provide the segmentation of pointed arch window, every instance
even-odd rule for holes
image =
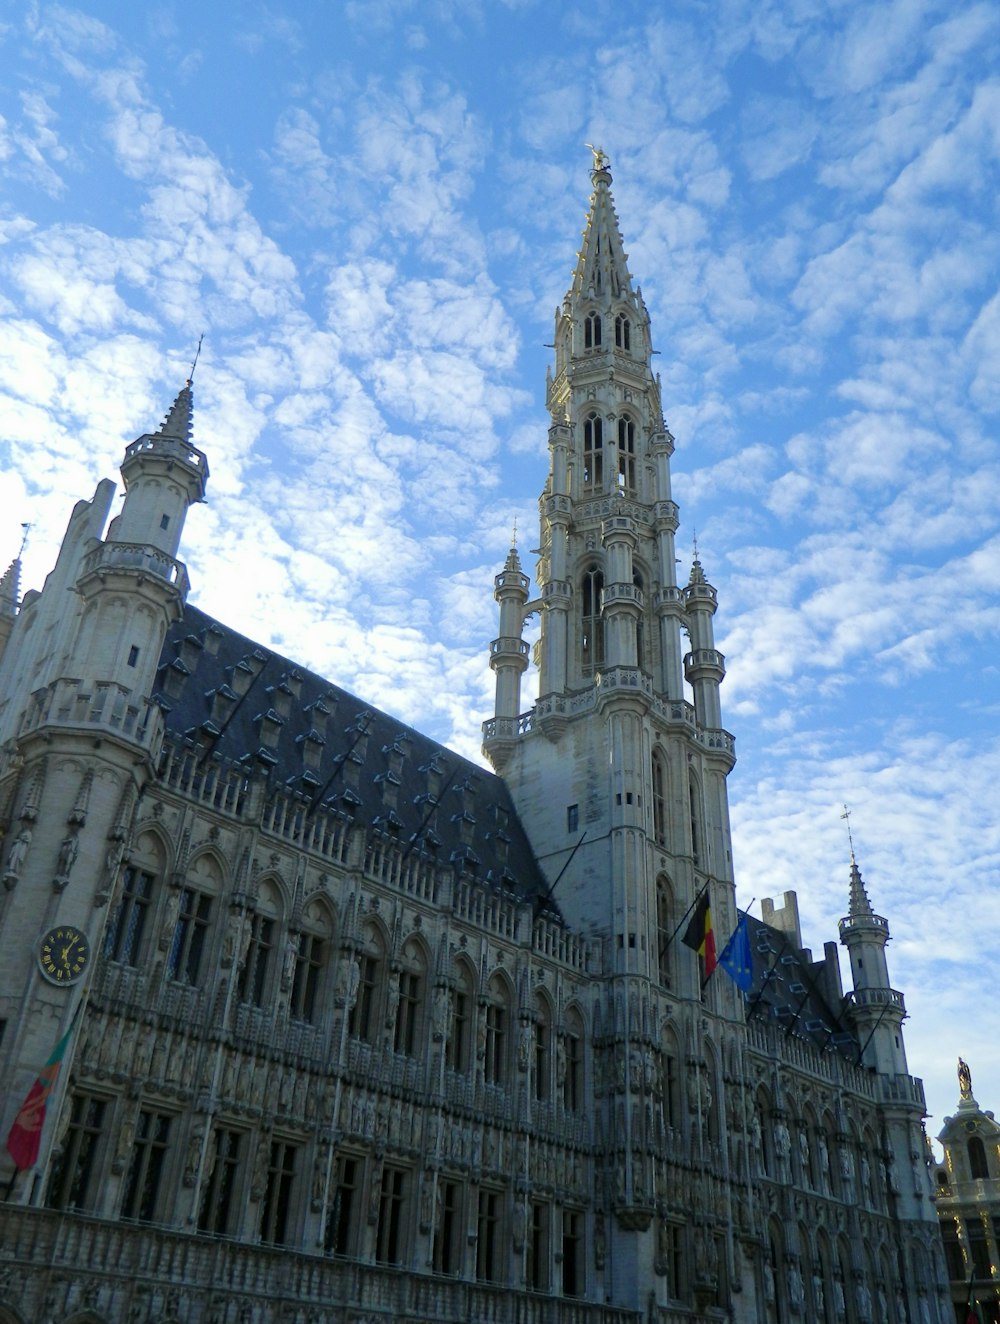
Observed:
[[[601,315],[597,312],[590,312],[584,320],[584,349],[591,349],[600,347],[602,343],[602,322]]]
[[[384,962],[384,949],[378,934],[370,927],[366,934],[364,948],[358,955],[358,982],[356,999],[350,1014],[348,1031],[351,1036],[371,1043],[375,1042],[382,991],[382,974]]]
[[[541,1103],[550,1098],[551,1080],[551,1053],[552,1033],[551,1018],[545,1001],[539,997],[533,1028],[533,1088],[534,1098]]]
[[[490,982],[487,1002],[484,1011],[485,1042],[484,1047],[484,1078],[486,1085],[504,1085],[508,1075],[510,1009],[505,987],[500,979],[494,977]]]
[[[402,968],[399,972],[399,989],[396,1010],[393,1047],[396,1052],[409,1056],[414,1055],[419,1039],[426,966],[419,943],[411,939],[404,945],[402,955]]]
[[[618,421],[618,467],[617,486],[620,491],[635,492],[636,465],[635,460],[635,422],[627,415],[622,415]]]
[[[293,1018],[311,1023],[315,1021],[319,995],[327,965],[332,929],[327,912],[321,903],[313,901],[306,906],[302,929],[295,943],[295,954],[290,1003],[290,1013]]]
[[[448,1069],[457,1072],[467,1072],[470,1064],[470,1044],[473,1003],[473,980],[464,965],[459,965],[454,987],[450,990],[449,1027],[445,1051],[445,1064]]]
[[[574,1008],[570,1008],[566,1018],[566,1028],[562,1043],[562,1059],[560,1063],[561,1085],[563,1105],[566,1111],[576,1113],[582,1109],[584,1102],[584,1024],[579,1012]]]
[[[603,419],[595,412],[591,412],[585,418],[583,428],[583,481],[585,489],[594,490],[601,490],[603,483]]]
[[[701,831],[700,822],[701,818],[699,810],[697,788],[692,778],[689,782],[689,802],[692,858],[695,868],[701,868]]]
[[[603,591],[603,574],[597,566],[591,566],[584,574],[582,586],[582,614],[581,653],[584,672],[589,673],[603,665],[603,623],[601,619],[601,602]]]
[[[615,341],[616,347],[630,352],[631,346],[631,333],[630,322],[628,318],[622,314],[617,314],[615,321]]]
[[[671,985],[671,973],[670,950],[673,935],[672,912],[672,890],[669,881],[665,875],[660,875],[656,881],[657,930],[657,949],[659,984],[668,989]]]
[[[666,849],[667,843],[667,774],[662,754],[657,748],[652,755],[652,795],[653,829],[655,844],[662,849]]]

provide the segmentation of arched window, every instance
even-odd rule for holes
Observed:
[[[656,880],[657,934],[657,950],[659,984],[668,989],[671,985],[671,943],[673,935],[673,920],[672,889],[668,878],[661,874]]]
[[[982,1139],[977,1136],[973,1136],[968,1139],[967,1146],[972,1179],[989,1179],[989,1172],[986,1153]]]
[[[693,778],[689,782],[689,798],[691,843],[693,863],[696,868],[701,867],[701,819],[698,790]]]
[[[106,959],[130,966],[139,965],[147,932],[147,923],[155,893],[157,880],[164,875],[164,852],[159,840],[151,833],[141,835],[128,865],[123,870],[115,904],[109,919],[105,938],[104,953]]]
[[[459,963],[454,987],[450,992],[449,1024],[445,1055],[445,1066],[452,1071],[464,1073],[469,1071],[471,1030],[474,1001],[474,987],[472,975],[464,963]]]
[[[393,1044],[394,1051],[413,1057],[419,1040],[425,983],[426,964],[422,947],[416,939],[410,938],[404,944],[401,955],[401,967],[398,973]]]
[[[552,1057],[551,1053],[552,1041],[552,1024],[551,1013],[546,999],[538,995],[533,1028],[532,1079],[534,1099],[541,1102],[548,1100],[551,1094]]]
[[[562,1042],[562,1052],[560,1058],[560,1068],[563,1105],[567,1112],[579,1112],[584,1106],[584,1022],[577,1008],[570,1008],[566,1015],[566,1027]]]
[[[294,964],[290,1000],[290,1014],[293,1018],[312,1023],[316,1020],[320,994],[329,956],[333,927],[327,907],[320,900],[312,900],[305,906],[301,930],[294,945]]]
[[[635,423],[628,415],[622,415],[618,421],[618,467],[617,486],[620,491],[634,493],[636,484],[635,443]]]
[[[600,491],[603,486],[603,420],[597,413],[592,411],[584,418],[583,431],[583,481],[585,489]]]
[[[384,945],[379,932],[374,925],[368,925],[365,932],[363,948],[358,955],[358,977],[356,999],[349,1018],[349,1035],[371,1043],[375,1042],[383,993]]]
[[[626,351],[630,351],[631,347],[630,342],[630,320],[622,314],[617,314],[615,321],[615,343],[617,347]]]
[[[191,863],[184,885],[169,898],[164,928],[172,930],[167,961],[167,977],[178,982],[196,986],[202,982],[208,939],[214,919],[214,909],[222,884],[221,870],[212,856],[204,854]]]
[[[584,672],[588,673],[603,665],[604,658],[603,639],[603,623],[601,619],[601,601],[603,590],[603,574],[597,566],[592,566],[584,573],[582,587],[582,609],[581,658]]]
[[[602,343],[602,321],[599,312],[590,312],[584,320],[584,349],[590,349],[600,347]]]
[[[654,840],[657,846],[665,849],[667,845],[667,774],[662,755],[659,750],[654,750],[652,756],[652,799]]]
[[[274,952],[281,912],[280,899],[277,887],[272,883],[266,881],[260,884],[257,909],[246,917],[245,923],[249,925],[249,939],[246,946],[246,954],[239,981],[238,994],[240,1001],[258,1007],[264,1007],[271,990]]]
[[[486,1084],[500,1086],[505,1084],[508,1077],[509,1061],[510,1006],[506,985],[500,976],[494,975],[489,984],[483,1024],[484,1046],[484,1079]]]

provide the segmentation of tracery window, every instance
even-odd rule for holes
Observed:
[[[585,417],[583,425],[583,482],[585,489],[600,491],[603,486],[603,420],[597,413],[592,411]]]
[[[129,865],[123,872],[119,901],[109,920],[105,941],[104,952],[106,959],[130,966],[136,966],[153,894],[155,879],[152,873]]]
[[[663,757],[659,750],[654,750],[652,756],[652,796],[653,832],[655,844],[662,849],[667,848],[667,777]]]
[[[628,415],[622,415],[618,420],[618,471],[617,484],[619,491],[634,493],[636,484],[635,439],[635,423]]]
[[[220,1127],[215,1131],[213,1139],[214,1158],[205,1188],[198,1223],[199,1230],[222,1235],[230,1235],[234,1230],[235,1216],[237,1212],[236,1188],[241,1165],[244,1134],[226,1127]]]
[[[332,925],[324,906],[318,901],[312,901],[305,907],[302,930],[298,937],[290,1001],[290,1013],[293,1018],[313,1023],[317,1017],[318,999],[328,962]]]
[[[260,887],[257,910],[246,918],[249,929],[244,961],[238,987],[239,1001],[258,1007],[263,1007],[270,991],[275,943],[280,915],[280,908],[277,890],[265,881]]]
[[[47,1195],[47,1203],[53,1208],[65,1210],[87,1209],[92,1205],[97,1189],[98,1156],[101,1144],[107,1107],[106,1100],[84,1093],[75,1093],[72,1098],[68,1125],[60,1148],[54,1160]]]
[[[581,658],[584,672],[589,673],[603,665],[604,659],[603,636],[603,623],[601,617],[601,608],[604,583],[602,571],[596,566],[591,566],[584,574],[582,584]]]
[[[122,1217],[145,1221],[164,1221],[158,1218],[160,1189],[165,1157],[169,1142],[171,1116],[151,1109],[142,1109],[139,1114],[138,1125],[126,1182],[122,1210]]]
[[[359,977],[356,999],[349,1018],[349,1035],[373,1043],[377,1033],[378,1010],[380,998],[384,951],[380,937],[373,927],[369,927],[366,933],[365,945],[359,956]]]
[[[670,950],[673,936],[672,901],[672,889],[668,878],[662,874],[656,880],[657,934],[657,952],[659,984],[665,988],[671,987],[671,969]]]
[[[262,1242],[281,1245],[287,1242],[296,1164],[297,1147],[290,1142],[282,1140],[272,1140],[270,1147],[265,1189],[260,1218],[259,1235]]]
[[[590,349],[600,347],[602,343],[602,322],[601,315],[596,311],[588,314],[584,320],[584,349]]]
[[[473,985],[471,976],[464,964],[459,964],[455,987],[451,992],[448,1036],[445,1055],[445,1064],[447,1068],[456,1072],[467,1072],[469,1068],[472,1009],[473,1005]]]
[[[508,1071],[509,1043],[509,1005],[504,983],[495,975],[490,982],[488,1000],[485,1009],[485,1038],[484,1079],[487,1084],[502,1085],[506,1082]]]
[[[562,1082],[563,1105],[567,1112],[580,1112],[584,1103],[584,1024],[579,1012],[575,1008],[571,1008],[566,1015],[566,1029],[563,1038],[563,1046],[565,1057],[563,1068],[564,1074]]]
[[[404,1221],[403,1217],[408,1173],[403,1169],[386,1164],[382,1171],[376,1232],[376,1259],[378,1263],[401,1264],[404,1252],[403,1237]]]
[[[413,1055],[417,1044],[420,1016],[422,1006],[425,968],[421,950],[417,942],[410,938],[404,945],[402,955],[402,968],[399,972],[399,991],[396,1009],[393,1046],[395,1051],[409,1056]]]
[[[630,320],[623,314],[618,314],[615,319],[615,346],[629,352],[631,348],[630,341]]]
[[[551,1089],[552,1060],[551,1056],[552,1034],[551,1018],[547,1004],[543,998],[539,997],[537,1002],[535,1019],[532,1027],[533,1047],[533,1057],[532,1066],[534,1098],[539,1102],[549,1100]]]

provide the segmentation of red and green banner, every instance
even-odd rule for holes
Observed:
[[[704,978],[709,978],[717,964],[716,949],[709,896],[706,888],[696,905],[691,920],[682,938],[683,943],[698,952],[704,963]]]
[[[76,1018],[76,1012],[70,1026],[59,1040],[39,1075],[32,1086],[12,1125],[6,1141],[6,1147],[18,1171],[23,1171],[33,1166],[38,1158],[48,1099],[56,1084],[68,1042],[73,1032]]]

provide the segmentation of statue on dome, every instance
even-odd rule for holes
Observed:
[[[959,1056],[957,1070],[961,1099],[966,1100],[972,1100],[972,1089],[971,1072],[967,1063]]]

